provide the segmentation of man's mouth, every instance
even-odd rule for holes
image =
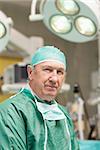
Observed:
[[[44,86],[48,89],[53,90],[57,90],[57,86],[48,85]]]

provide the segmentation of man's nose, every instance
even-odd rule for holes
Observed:
[[[58,78],[57,71],[56,70],[52,72],[50,79],[50,81],[55,82],[59,79]]]

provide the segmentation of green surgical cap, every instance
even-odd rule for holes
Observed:
[[[58,63],[62,63],[63,64],[65,69],[66,69],[66,59],[64,53],[60,51],[61,50],[53,46],[45,46],[43,47],[42,47],[37,50],[36,51],[33,56],[32,58],[32,62],[31,63],[33,66],[42,62],[49,61],[57,61]]]

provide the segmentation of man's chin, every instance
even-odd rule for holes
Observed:
[[[50,101],[55,99],[56,95],[57,94],[53,94],[51,95],[47,95],[47,100]]]
[[[41,97],[42,95],[42,99],[49,101],[50,101],[54,100],[57,95],[58,92],[56,88],[56,90],[49,90],[51,89],[47,90],[49,89],[45,89],[42,94]]]
[[[48,94],[45,96],[45,100],[50,101],[54,100],[57,94]]]

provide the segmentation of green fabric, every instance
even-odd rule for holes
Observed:
[[[37,109],[37,107],[34,101],[34,98],[28,90],[23,90],[16,95],[10,98],[6,101],[1,104],[0,107],[0,150],[12,150],[10,149],[19,150],[44,150],[45,133],[44,122],[43,118],[41,114]],[[66,135],[64,120],[59,120],[61,121],[46,121],[48,137],[47,142],[46,150],[69,150],[68,144],[69,142]],[[59,106],[59,107],[64,113],[66,115],[67,121],[71,136],[71,143],[72,147],[71,150],[79,150],[78,142],[77,141],[75,137],[75,135],[73,131],[73,125],[69,115],[66,111],[65,108],[60,105]]]
[[[66,59],[63,52],[59,51],[61,50],[53,46],[44,46],[40,48],[39,48],[34,54],[32,58],[32,62],[31,63],[33,66],[42,62],[49,60],[54,60],[59,62],[63,64],[66,70]]]
[[[100,141],[98,140],[79,140],[79,142],[80,150],[92,150],[90,149],[95,150],[100,150]]]

